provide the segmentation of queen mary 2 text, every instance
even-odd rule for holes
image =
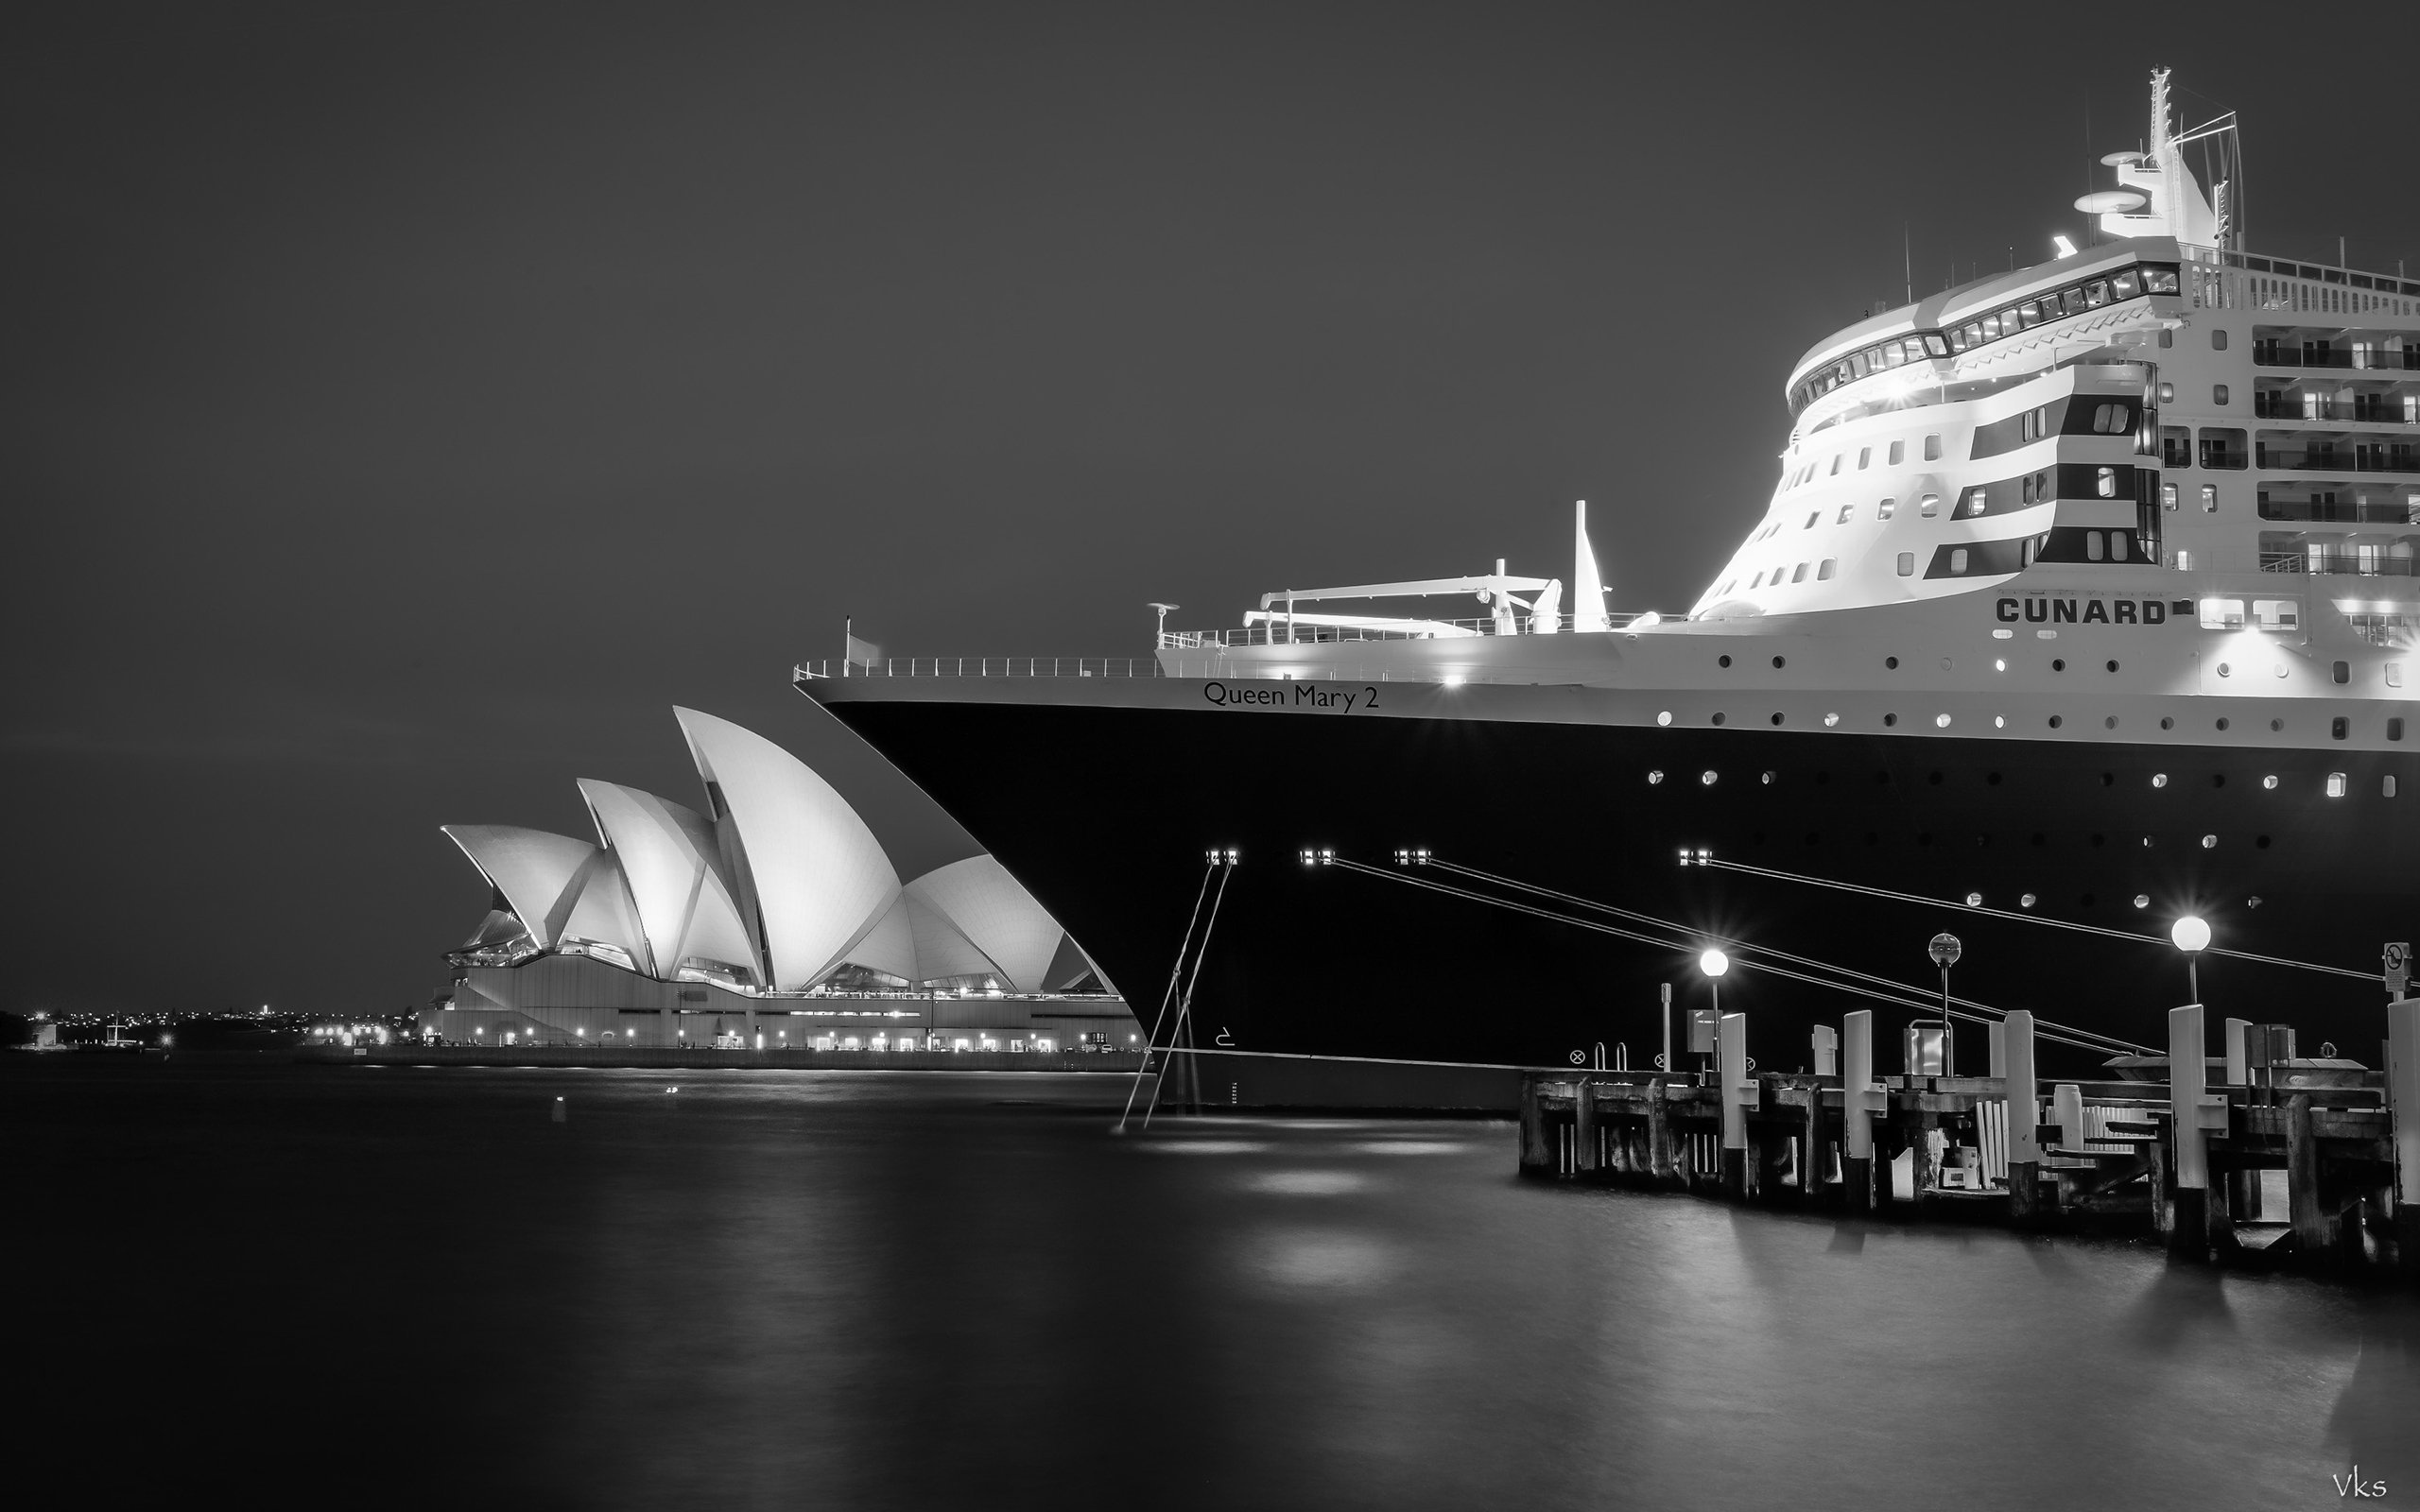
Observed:
[[[2182,601],[2174,605],[2156,599],[2110,598],[2034,595],[2024,597],[2004,596],[1996,599],[1995,617],[2002,623],[2070,624],[2160,625],[2170,619],[2171,610],[2180,617],[2190,614],[2190,601]]]
[[[1278,683],[1240,684],[1206,681],[1201,689],[1206,701],[1218,707],[1263,707],[1274,709],[1316,709],[1350,713],[1358,708],[1365,711],[1378,708],[1378,692],[1374,685],[1348,688],[1322,686],[1308,682],[1291,680]]]

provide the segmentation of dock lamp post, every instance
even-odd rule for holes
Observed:
[[[1712,1005],[1719,1018],[1720,1012],[1720,979],[1726,974],[1730,965],[1729,956],[1720,949],[1709,948],[1701,954],[1697,966],[1708,981],[1712,996]]]
[[[2189,1002],[2198,1004],[2202,1001],[2198,987],[2198,957],[2212,942],[2212,930],[2205,920],[2196,916],[2187,915],[2178,919],[2171,927],[2171,942],[2186,956],[2188,967]]]
[[[1954,1027],[1950,1013],[1949,971],[1962,955],[1962,943],[1953,935],[1945,932],[1936,935],[1928,943],[1928,954],[1940,971],[1942,986],[1942,1012],[1944,1034],[1944,1076],[1954,1076]]]

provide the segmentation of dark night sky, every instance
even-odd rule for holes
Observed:
[[[6,720],[12,967],[0,1006],[391,1008],[426,1000],[484,890],[435,827],[455,820],[584,828],[573,778],[601,776],[699,800],[668,705],[720,712],[856,776],[786,682],[792,661],[836,653],[844,611],[894,654],[1143,654],[1153,597],[1184,604],[1178,624],[1228,624],[1268,587],[1480,570],[1567,572],[1568,500],[1584,495],[1618,605],[1683,609],[1763,504],[1788,427],[1779,388],[1803,349],[1901,289],[1904,222],[1922,292],[1960,268],[2046,257],[2096,154],[2136,143],[2151,65],[2173,64],[2189,117],[2243,111],[2255,248],[2420,269],[2407,91],[2386,72],[2295,69],[2292,9],[2070,8],[1672,8],[438,7],[15,7],[0,33],[6,164],[5,482],[9,522]],[[2374,58],[2414,56],[2410,8],[2338,14]],[[952,853],[936,835],[900,846],[909,873]]]

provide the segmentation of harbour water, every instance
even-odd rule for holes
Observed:
[[[1121,1077],[747,1071],[648,1072],[320,1067],[9,1056],[0,1069],[0,1147],[9,1152],[9,1366],[21,1474],[73,1466],[75,1484],[364,1502],[580,1506],[1728,1507],[2293,1507],[2352,1501],[2346,1475],[2420,1500],[2420,1301],[2389,1291],[2172,1266],[2152,1247],[1744,1211],[1695,1198],[1522,1182],[1509,1122],[1163,1117],[1150,1134],[1113,1135]]]

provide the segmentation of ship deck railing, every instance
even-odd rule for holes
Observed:
[[[1157,656],[1132,658],[1025,656],[959,657],[881,657],[805,662],[794,665],[794,682],[844,678],[1144,678],[1216,676],[1318,677],[1317,670],[1287,664],[1219,671],[1210,659],[1229,648],[1329,645],[1440,639],[1439,630],[1287,624],[1282,621],[1236,628],[1160,632],[1156,649],[1181,654],[1173,668]],[[1492,618],[1422,622],[1454,631],[1453,638],[1503,635]],[[1644,617],[1638,613],[1607,614],[1607,628],[1618,630]],[[1536,616],[1519,615],[1515,634],[1541,634]],[[1183,668],[1184,652],[1207,652],[1198,672]],[[1552,633],[1571,633],[1571,616],[1556,615]]]
[[[2413,577],[2415,559],[2409,557],[2380,557],[2365,559],[2355,554],[2260,553],[2259,571],[2274,574]]]

